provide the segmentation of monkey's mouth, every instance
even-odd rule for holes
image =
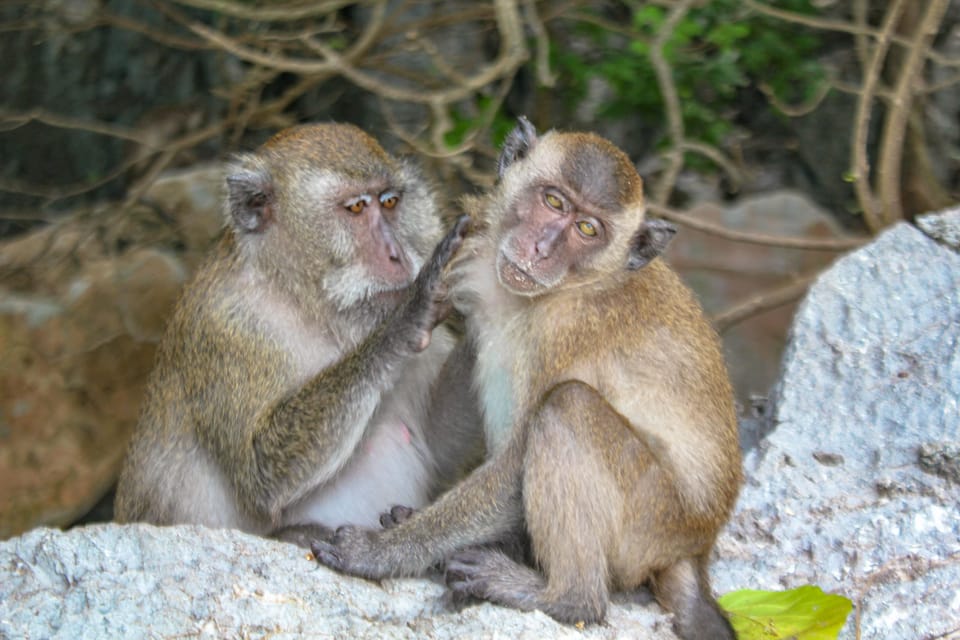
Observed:
[[[540,291],[544,287],[536,279],[518,265],[500,253],[497,259],[497,273],[501,284],[507,289],[515,293],[526,295],[532,295]]]

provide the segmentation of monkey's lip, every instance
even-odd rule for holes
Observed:
[[[509,290],[517,293],[530,294],[535,293],[544,287],[532,276],[518,265],[506,257],[502,253],[498,255],[497,266],[498,277],[502,285]]]

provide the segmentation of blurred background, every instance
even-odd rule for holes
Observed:
[[[668,218],[681,227],[667,257],[700,296],[723,338],[743,415],[762,414],[796,305],[819,271],[889,226],[957,202],[960,185],[960,3],[947,0],[667,0],[600,2],[545,0],[442,1],[246,0],[0,0],[0,355],[0,540],[41,524],[60,526],[111,518],[112,489],[165,321],[179,291],[220,231],[223,163],[236,151],[253,149],[278,129],[297,123],[334,120],[359,124],[392,152],[416,156],[449,197],[451,219],[457,196],[492,185],[496,148],[521,114],[541,129],[586,129],[605,135],[631,155],[645,181],[650,215]]]

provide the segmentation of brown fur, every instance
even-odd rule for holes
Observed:
[[[717,338],[691,293],[660,259],[649,259],[664,247],[649,246],[653,222],[644,222],[640,179],[624,155],[594,135],[551,133],[537,140],[527,125],[508,138],[499,188],[466,204],[480,231],[466,240],[453,271],[452,298],[467,316],[469,338],[478,351],[473,381],[483,408],[489,460],[468,478],[429,507],[381,533],[343,528],[332,543],[315,544],[314,552],[323,563],[369,577],[414,573],[446,558],[448,581],[456,595],[479,597],[523,609],[540,609],[565,622],[603,620],[610,591],[652,583],[659,601],[676,614],[678,632],[685,638],[733,638],[733,633],[710,593],[706,568],[714,540],[732,510],[742,478],[732,391]],[[536,568],[523,567],[496,549],[476,547],[507,540],[521,530],[530,538]],[[596,236],[576,235],[577,222],[588,219],[603,228]],[[527,272],[523,277],[504,267],[504,256]],[[556,210],[545,195],[556,193],[567,203]],[[561,233],[538,231],[562,225]]]
[[[354,126],[330,124],[299,127],[278,134],[255,153],[242,156],[228,177],[227,233],[180,299],[162,342],[138,426],[119,481],[116,519],[161,524],[194,523],[237,528],[261,534],[292,526],[334,527],[347,523],[372,525],[389,505],[411,499],[421,506],[442,487],[449,485],[477,447],[477,421],[470,394],[462,392],[468,370],[447,360],[456,339],[445,327],[434,328],[443,311],[440,273],[462,238],[462,223],[429,255],[441,232],[434,194],[414,168],[386,154],[375,141]],[[347,211],[344,203],[363,194],[371,204],[361,215]],[[381,193],[400,194],[396,206],[380,207]],[[398,256],[385,255],[386,247],[396,247]],[[285,537],[300,541],[296,531]]]

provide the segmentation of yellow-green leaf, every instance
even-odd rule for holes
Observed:
[[[824,593],[819,587],[809,585],[782,592],[747,590],[729,592],[717,600],[720,606],[727,611],[730,621],[740,640],[778,640],[792,638],[799,640],[835,640],[852,609],[852,602],[844,596]]]

